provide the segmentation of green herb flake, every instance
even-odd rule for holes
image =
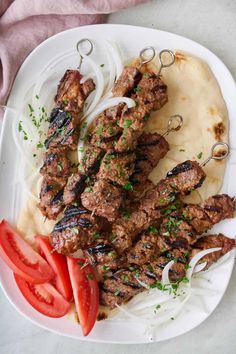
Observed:
[[[134,92],[140,92],[141,90],[140,86],[138,85],[134,88]]]
[[[109,271],[110,267],[109,269],[109,266],[103,265],[103,267],[102,267],[105,272]]]
[[[159,304],[157,305],[156,305],[155,309],[157,310],[161,308],[161,305]]]
[[[133,190],[133,186],[131,182],[127,182],[123,187],[123,189],[129,191],[129,190]]]
[[[84,191],[89,193],[93,192],[93,188],[90,186],[91,187],[87,187],[84,189],[86,190]]]
[[[180,152],[185,152],[185,149],[179,149]]]
[[[156,227],[152,226],[151,225],[148,229],[149,232],[154,233],[158,233],[158,231]]]
[[[119,296],[121,292],[121,291],[117,289],[114,293],[115,296]]]
[[[99,125],[98,126],[96,130],[96,133],[99,137],[103,132],[104,126],[101,124]]]
[[[124,124],[124,128],[129,128],[133,123],[134,122],[130,119],[125,119]]]
[[[37,95],[34,97],[37,99],[39,99],[39,96]]]
[[[197,156],[198,159],[201,159],[203,155],[203,153],[201,151]]]
[[[37,149],[40,149],[44,147],[44,144],[43,143],[39,141],[36,146]]]
[[[150,115],[146,114],[145,113],[144,120],[146,122],[150,119]]]
[[[100,64],[100,68],[101,66],[102,68],[106,65],[104,64]]]
[[[101,236],[101,235],[97,230],[95,233],[94,231],[92,238],[93,236],[93,240],[96,240],[100,238]]]
[[[173,317],[171,317],[171,320],[175,320],[175,318]]]
[[[34,110],[31,104],[28,104],[28,107],[31,114],[32,112],[33,114]]]
[[[89,280],[93,280],[94,278],[94,277],[92,273],[88,273],[87,276],[87,277]]]

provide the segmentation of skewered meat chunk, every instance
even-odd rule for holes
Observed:
[[[142,156],[146,158],[150,163],[153,168],[157,165],[160,160],[164,157],[169,150],[169,145],[165,138],[159,134],[157,133],[148,133],[144,132],[140,137],[138,140],[138,143],[136,152],[137,156]]]
[[[63,200],[65,205],[68,205],[74,202],[79,196],[83,191],[86,185],[86,175],[83,174],[79,172],[75,172],[77,173],[74,173],[69,177],[66,185],[64,189],[63,196]]]
[[[197,162],[187,161],[179,165],[167,174],[167,178],[165,180],[161,180],[154,188],[148,191],[140,200],[140,204],[138,209],[132,213],[129,220],[119,219],[112,225],[113,233],[117,235],[116,239],[113,241],[116,245],[117,251],[121,253],[132,245],[132,240],[143,230],[152,224],[152,222],[158,219],[158,211],[173,202],[179,194],[187,194],[192,189],[199,187],[204,182],[205,174]]]
[[[234,212],[234,204],[232,198],[225,194],[221,195],[216,195],[209,198],[201,205],[204,210],[207,214],[208,216],[211,220],[213,224],[215,224],[222,220],[226,218],[233,218]]]
[[[219,247],[222,248],[220,251],[213,252],[205,256],[201,259],[201,263],[207,262],[205,269],[209,268],[211,265],[217,261],[224,255],[230,251],[235,247],[235,240],[227,237],[220,233],[221,234],[215,235],[209,235],[201,237],[195,244],[191,254],[191,258],[197,253],[202,250]]]
[[[51,179],[52,180],[47,180],[44,178],[41,186],[40,197],[40,202],[39,207],[43,215],[45,215],[48,219],[52,219],[52,220],[56,219],[56,218],[63,209],[64,206],[63,201],[63,188],[64,186],[60,184],[55,180]]]
[[[60,184],[60,181],[64,182],[64,179],[68,178],[71,173],[71,163],[67,156],[66,157],[66,152],[62,152],[58,150],[48,150],[44,155],[44,163],[40,170],[41,175],[43,175],[45,179],[53,179],[51,178],[57,179]]]
[[[81,199],[83,206],[97,215],[102,216],[106,218],[110,221],[114,221],[118,217],[119,213],[119,209],[121,205],[122,199],[122,189],[118,186],[113,185],[109,180],[100,179],[91,187],[87,187],[81,196]]]
[[[142,74],[136,67],[128,66],[124,68],[122,73],[118,79],[115,83],[112,90],[113,96],[127,96],[138,83],[141,80]]]
[[[89,94],[95,89],[95,85],[92,79],[88,79],[87,81],[82,84],[80,83],[82,76],[78,70],[67,70],[64,75],[59,84],[56,96],[55,97],[55,102],[59,107],[69,111],[72,111],[78,113],[82,110],[85,101]]]
[[[122,112],[124,108],[124,104],[120,104],[116,106],[106,110],[96,118],[94,130],[91,133],[91,137],[90,142],[94,147],[98,146],[103,149],[107,150],[109,149],[113,150],[114,148],[115,141],[122,133],[122,129],[119,125],[119,120],[121,116]]]
[[[101,232],[107,226],[106,222],[102,219],[92,215],[85,209],[76,205],[73,205],[68,207],[65,212],[64,216],[55,226],[50,236],[50,240],[53,247],[57,252],[68,255],[76,251],[81,248],[84,249],[88,247],[92,243],[94,239],[94,235]]]
[[[149,118],[150,112],[154,110],[158,110],[168,101],[167,94],[167,87],[162,81],[158,75],[154,73],[145,73],[136,88],[136,93],[130,97],[135,100],[136,106],[132,108],[127,110],[122,116],[120,122],[120,126],[124,128],[127,126],[127,121],[129,122],[129,126],[134,130],[143,130],[146,123]]]
[[[140,130],[135,130],[130,127],[128,128],[123,129],[122,135],[119,138],[115,143],[114,146],[116,151],[121,153],[127,151],[132,151],[136,149],[137,145],[137,141],[140,136],[142,133],[142,131]]]
[[[98,172],[101,160],[104,155],[104,151],[101,149],[97,147],[88,147],[84,153],[84,154],[78,168],[80,172],[85,174],[88,175],[95,174]]]
[[[67,205],[73,202],[78,199],[78,198],[84,190],[86,185],[86,181],[89,180],[89,176],[94,173],[95,174],[98,170],[100,165],[100,161],[103,155],[103,151],[99,148],[93,147],[95,148],[88,148],[85,152],[83,157],[81,163],[78,168],[78,172],[76,172],[70,176],[65,187],[63,196],[64,202]]]
[[[134,166],[135,154],[129,151],[120,154],[112,152],[113,153],[107,153],[104,157],[101,164],[99,172],[98,177],[102,179],[107,179],[118,184],[119,185],[123,186],[127,183],[129,182],[129,178],[133,172]]]
[[[52,112],[50,118],[50,123],[48,131],[48,136],[45,141],[45,145],[46,149],[52,148],[63,149],[69,149],[74,150],[77,148],[79,132],[79,122],[78,115],[73,112],[63,111],[59,108],[55,108]]]

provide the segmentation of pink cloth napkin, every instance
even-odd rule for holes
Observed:
[[[86,25],[100,23],[105,21],[105,14],[113,12],[143,3],[148,0],[0,0],[0,97],[0,104],[5,104],[13,83],[16,74],[22,63],[30,52],[40,43],[49,37],[57,33],[70,28]]]

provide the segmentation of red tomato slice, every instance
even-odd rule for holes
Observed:
[[[63,297],[50,283],[38,284],[33,284],[25,280],[18,275],[14,273],[15,280],[18,287],[23,295],[27,301],[31,306],[41,313],[49,317],[57,318],[62,317],[67,314],[70,308],[70,303],[66,301]]]
[[[53,278],[55,274],[52,269],[49,265],[23,238],[11,227],[7,221],[3,220],[0,224],[0,255],[1,257],[15,273],[19,275],[26,280],[34,284],[39,283],[43,283],[48,281]]]
[[[84,336],[88,335],[92,329],[96,321],[98,313],[99,307],[99,291],[97,279],[94,271],[90,265],[83,266],[85,262],[83,259],[78,259],[67,257],[67,262],[72,286],[76,309],[82,329]]]
[[[58,291],[63,295],[66,300],[70,301],[73,295],[72,290],[66,259],[66,257],[54,251],[49,241],[48,237],[44,236],[37,235],[35,238],[37,246],[38,246],[39,252],[47,261],[52,268],[56,275],[55,278],[55,285]]]

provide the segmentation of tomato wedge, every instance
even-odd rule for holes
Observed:
[[[66,257],[54,251],[49,241],[48,237],[39,235],[38,234],[35,238],[37,246],[38,246],[39,252],[47,261],[52,268],[55,274],[56,274],[55,279],[55,286],[57,289],[63,296],[66,300],[70,301],[73,295],[72,290],[67,264]]]
[[[8,265],[15,273],[19,275],[26,280],[34,284],[47,282],[54,277],[54,273],[52,269],[46,261],[15,231],[5,219],[0,224],[0,256]]]
[[[76,309],[78,316],[82,329],[84,336],[88,335],[92,329],[96,321],[98,313],[99,307],[99,291],[98,284],[95,273],[91,266],[89,265],[84,266],[85,261],[82,259],[78,259],[67,257],[68,268],[70,276],[72,286]]]
[[[63,297],[50,283],[38,284],[33,284],[25,280],[18,275],[14,273],[15,280],[18,287],[25,298],[30,305],[38,311],[43,314],[49,317],[57,318],[62,317],[67,314],[71,306],[69,302],[66,301]]]

